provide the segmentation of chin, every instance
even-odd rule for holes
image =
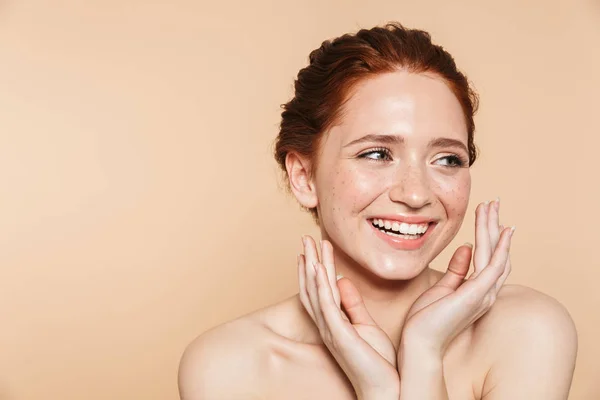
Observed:
[[[428,267],[429,263],[422,260],[400,257],[396,257],[393,261],[388,258],[368,261],[364,264],[366,269],[375,275],[383,279],[390,280],[410,280],[415,278],[421,274]]]

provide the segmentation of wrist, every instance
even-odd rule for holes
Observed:
[[[393,391],[382,393],[376,393],[365,395],[357,395],[357,400],[398,400],[400,396],[400,391],[399,388],[397,392]]]
[[[423,355],[432,358],[441,358],[445,353],[445,343],[438,343],[434,341],[425,339],[423,335],[404,332],[401,338],[399,346],[400,351],[404,351]]]
[[[440,399],[448,400],[448,395],[444,376],[443,359],[441,353],[426,346],[420,346],[416,347],[403,347],[399,360],[398,370],[401,377],[401,392],[399,398],[408,400],[417,399]]]
[[[368,392],[357,392],[357,400],[398,400],[400,395],[400,383],[398,380],[398,385],[396,385],[384,388],[374,389]]]
[[[443,365],[443,351],[436,347],[423,342],[413,341],[414,342],[404,341],[400,344],[400,348],[398,360],[398,370],[401,371],[409,368],[412,370],[416,369],[425,372],[436,372],[442,369]]]
[[[421,341],[409,341],[407,340],[400,343],[400,351],[398,355],[398,371],[401,377],[401,385],[400,398],[408,400],[417,399],[443,399],[448,400],[448,394],[444,377],[443,351],[430,343]]]
[[[412,354],[407,354],[402,356],[402,362],[398,367],[399,373],[403,378],[409,376],[409,372],[413,375],[419,374],[417,375],[425,376],[443,374],[443,358],[436,355],[426,354],[419,353],[419,354],[414,353]]]

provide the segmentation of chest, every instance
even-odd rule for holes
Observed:
[[[273,357],[266,389],[264,400],[278,399],[301,400],[328,399],[343,400],[356,400],[356,396],[350,382],[335,360],[327,352],[315,352],[311,353],[305,353],[300,357]],[[445,380],[450,399],[473,400],[479,399],[476,393],[481,393],[481,386],[477,377],[477,371],[473,371],[469,363],[459,357],[459,353],[449,356],[444,359]]]

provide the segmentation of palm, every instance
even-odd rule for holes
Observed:
[[[357,288],[349,279],[345,278],[338,280],[337,284],[340,296],[340,304],[345,312],[342,312],[345,321],[352,326],[360,338],[373,349],[395,369],[396,363],[396,351],[389,337],[375,322],[369,314],[364,304],[361,296]]]
[[[405,323],[408,323],[411,318],[412,318],[422,310],[439,300],[454,292],[454,289],[444,286],[440,286],[436,284],[432,287],[426,291],[414,302],[409,311],[405,319]]]
[[[377,326],[358,324],[353,325],[353,326],[360,337],[378,353],[383,358],[390,363],[390,365],[395,367],[396,363],[396,351],[387,334]]]

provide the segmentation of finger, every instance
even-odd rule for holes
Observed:
[[[362,296],[354,284],[347,278],[342,278],[338,281],[338,285],[340,293],[341,304],[351,323],[354,324],[377,325],[369,313],[364,303]]]
[[[476,220],[475,227],[476,225],[475,240],[475,249],[473,257],[474,259],[474,270],[477,275],[488,265],[492,253],[488,225],[487,221],[488,207],[487,203],[481,203],[476,210]]]
[[[316,272],[315,265],[318,261],[318,256],[316,246],[314,240],[309,236],[307,235],[303,237],[305,259],[306,281],[306,286],[308,297],[313,313],[315,322],[320,330],[323,324],[321,312],[319,312],[318,295],[316,284]]]
[[[512,268],[510,262],[510,255],[509,253],[508,259],[505,266],[504,267],[504,271],[498,280],[496,284],[496,293],[500,292],[500,288],[504,285],[504,283],[508,277]],[[504,225],[500,224],[500,231],[501,233],[504,229]]]
[[[501,288],[504,284],[508,277],[512,269],[511,263],[510,254],[509,254],[502,274],[496,283],[495,291],[496,289],[496,294],[498,294]],[[500,224],[500,231],[502,231],[505,229],[504,225]]]
[[[334,298],[332,288],[328,279],[327,272],[323,264],[317,262],[317,278],[316,276],[319,305],[319,313],[321,314],[323,322],[323,331],[328,331],[335,337],[339,337],[342,331],[348,328],[342,316],[342,312],[337,305]]]
[[[315,318],[316,324],[322,336],[326,332],[327,328],[326,324],[321,307],[320,303],[319,294],[319,290],[324,290],[323,288],[319,288],[318,277],[318,268],[325,268],[318,262],[313,265],[314,277],[311,282],[313,286],[314,290],[309,291],[309,296]]]
[[[315,318],[309,298],[306,285],[305,257],[302,255],[298,255],[298,270],[299,290],[299,294],[300,300],[305,309],[312,319],[316,322]]]
[[[339,290],[337,284],[336,272],[335,267],[334,261],[333,248],[330,242],[326,240],[321,240],[321,257],[322,263],[325,267],[327,273],[327,277],[330,285],[335,303],[339,309],[340,306],[340,297]]]
[[[443,286],[456,290],[463,282],[468,272],[471,260],[472,252],[472,244],[466,242],[455,251],[449,263],[447,271],[444,275],[438,282],[436,285]]]
[[[488,216],[488,226],[490,238],[490,248],[495,249],[498,242],[500,236],[499,221],[499,206],[500,208],[499,197],[496,200],[490,203],[490,210]]]
[[[507,260],[504,271],[498,280],[496,284],[496,293],[499,293],[500,290],[504,284],[510,273],[512,268],[511,265],[510,254]]]
[[[319,257],[317,252],[317,248],[314,240],[311,236],[305,235],[302,239],[303,241],[305,258],[306,260],[306,264],[308,267],[312,267],[314,263],[319,262]],[[306,268],[313,273],[315,272],[310,268]]]
[[[512,228],[506,228],[501,234],[498,245],[492,257],[488,266],[475,278],[469,281],[475,283],[476,290],[483,296],[487,292],[494,286],[504,271],[506,263],[508,259],[511,241],[511,237],[514,231]]]

